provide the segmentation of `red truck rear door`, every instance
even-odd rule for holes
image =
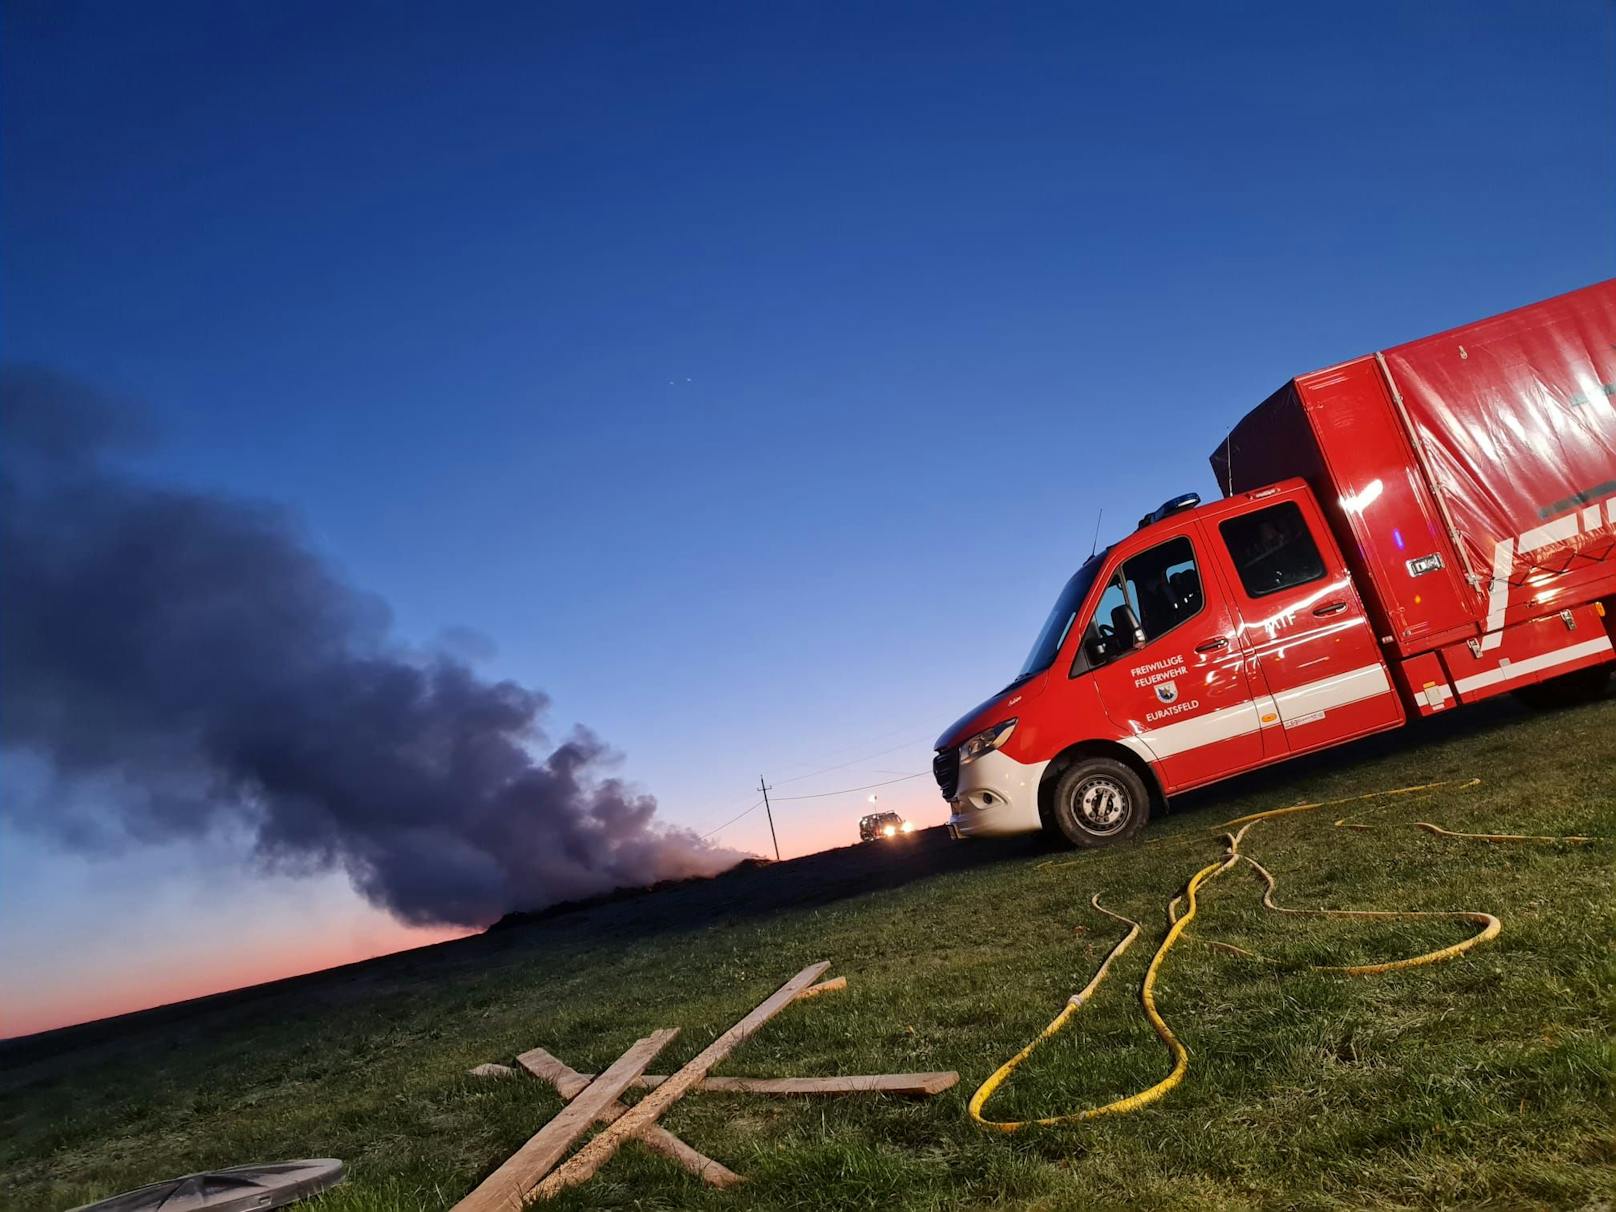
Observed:
[[[1370,620],[1312,493],[1298,481],[1229,500],[1227,509],[1202,517],[1203,545],[1226,588],[1233,613],[1238,617],[1239,646],[1250,664],[1267,758],[1319,748],[1402,724],[1406,714],[1381,656]]]

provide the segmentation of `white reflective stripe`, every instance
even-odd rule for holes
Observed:
[[[1119,742],[1130,750],[1147,763],[1154,763],[1159,759],[1159,755],[1137,735],[1128,735],[1118,738]]]
[[[1165,758],[1260,730],[1262,712],[1272,712],[1288,723],[1308,722],[1330,709],[1392,691],[1383,666],[1375,664],[1308,683],[1271,697],[1267,695],[1152,729],[1142,729],[1133,736],[1120,738],[1143,757]]]
[[[1257,731],[1259,727],[1258,712],[1254,701],[1248,701],[1153,729],[1144,729],[1136,735],[1160,758],[1166,758],[1197,748]]]
[[[1517,661],[1464,678],[1456,679],[1455,689],[1462,695],[1487,686],[1515,679],[1562,664],[1613,650],[1609,637],[1601,636],[1597,638]]]
[[[1287,724],[1305,722],[1297,717],[1316,717],[1319,713],[1391,691],[1391,687],[1383,665],[1367,666],[1280,692],[1276,697],[1281,717]]]
[[[1508,603],[1508,575],[1512,569],[1514,558],[1514,539],[1500,539],[1495,547],[1485,632],[1480,642],[1480,649],[1485,650],[1497,647],[1503,641],[1501,632]]]
[[[1520,536],[1519,550],[1523,553],[1577,536],[1578,531],[1577,515],[1573,513],[1525,532]]]
[[[1524,554],[1577,536],[1580,528],[1586,534],[1601,529],[1601,506],[1596,503],[1523,533],[1517,539],[1498,539],[1494,555],[1491,583],[1489,587],[1488,612],[1480,647],[1484,651],[1498,647],[1502,640],[1501,632],[1508,603],[1508,578],[1517,552]],[[1610,497],[1603,503],[1604,525],[1616,526],[1616,497]]]

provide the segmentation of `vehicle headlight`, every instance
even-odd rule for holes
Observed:
[[[995,725],[969,738],[959,746],[959,758],[961,765],[968,764],[987,753],[999,749],[1010,737],[1017,723],[1017,719],[1013,718]]]
[[[915,827],[914,823],[906,820],[901,827],[901,832],[908,833],[913,831]]]

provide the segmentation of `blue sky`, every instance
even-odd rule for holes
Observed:
[[[16,4],[8,7],[3,52],[2,314],[6,358],[41,362],[150,406],[163,435],[140,465],[150,475],[292,505],[315,543],[353,582],[388,599],[403,637],[424,643],[457,626],[493,641],[483,667],[548,691],[556,733],[582,720],[624,753],[623,771],[660,798],[663,818],[707,831],[746,807],[760,773],[802,795],[924,770],[935,734],[1015,672],[1056,589],[1089,549],[1097,509],[1111,535],[1173,493],[1214,491],[1204,456],[1237,418],[1287,377],[1616,273],[1616,11],[1605,1],[1399,4],[835,5]],[[209,898],[205,860],[151,852],[69,859],[2,825],[0,962],[42,964],[90,941],[179,966],[225,943],[190,923]],[[864,794],[783,803],[777,817],[788,852],[851,839]],[[271,925],[313,894],[292,880],[247,878],[232,899]],[[930,824],[945,816],[933,786],[919,778],[882,790],[883,801]],[[355,929],[370,919],[339,879],[317,879],[317,901]],[[744,849],[768,847],[761,812],[721,836]]]

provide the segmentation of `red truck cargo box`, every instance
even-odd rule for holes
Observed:
[[[1213,469],[1225,494],[1248,491],[1290,476],[1302,475],[1319,496],[1378,627],[1402,656],[1480,637],[1482,647],[1496,646],[1500,629],[1569,605],[1616,593],[1616,279],[1292,380],[1244,418],[1212,456]]]

